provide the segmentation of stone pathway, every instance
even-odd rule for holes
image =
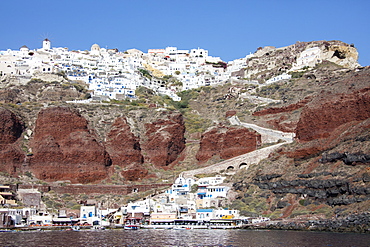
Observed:
[[[250,164],[256,164],[269,156],[269,154],[273,152],[281,146],[289,143],[293,142],[295,134],[293,133],[287,133],[270,129],[264,128],[253,124],[243,123],[235,116],[228,119],[234,125],[239,125],[254,129],[261,134],[263,143],[268,143],[275,142],[279,140],[285,141],[283,143],[279,143],[271,146],[259,149],[224,161],[205,167],[193,170],[183,172],[183,177],[193,177],[198,174],[208,174],[221,171],[233,173],[240,169],[248,169]]]

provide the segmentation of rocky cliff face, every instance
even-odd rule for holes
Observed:
[[[295,66],[300,55],[308,49],[318,47],[321,62],[314,67],[302,69],[291,79],[267,85],[261,84],[247,85],[247,80],[238,80],[216,87],[204,87],[184,93],[188,108],[182,109],[191,133],[186,133],[189,138],[185,149],[184,120],[181,114],[158,109],[168,103],[167,99],[146,95],[142,96],[146,103],[122,102],[115,104],[68,104],[69,107],[44,107],[49,103],[65,105],[62,101],[82,97],[84,93],[79,91],[73,84],[63,80],[58,83],[50,79],[34,80],[15,86],[10,83],[4,86],[0,85],[0,101],[6,109],[0,109],[0,171],[15,175],[20,171],[32,171],[38,179],[49,181],[64,180],[79,183],[97,182],[101,181],[120,184],[140,179],[159,178],[161,169],[184,168],[185,161],[195,167],[226,159],[254,150],[260,140],[260,135],[245,128],[226,127],[225,117],[236,115],[244,122],[253,123],[265,127],[296,133],[296,142],[284,145],[258,164],[250,163],[248,170],[242,170],[229,180],[234,181],[234,189],[238,194],[232,206],[242,210],[242,214],[257,215],[263,214],[275,218],[284,218],[315,214],[328,216],[367,211],[370,206],[369,194],[370,178],[369,157],[370,149],[369,94],[370,68],[358,68],[356,48],[338,41],[315,41],[311,42],[299,42],[291,46],[280,48],[269,47],[261,48],[246,61],[247,68],[233,74],[245,78],[256,79],[262,82]],[[219,125],[203,133],[199,144],[200,132],[213,124]],[[109,166],[111,159],[113,166]]]
[[[25,156],[25,152],[20,149],[20,145],[19,140],[22,134],[24,129],[24,125],[20,118],[16,116],[13,112],[4,108],[0,107],[0,170],[1,172],[5,172],[9,174],[15,174],[20,171]]]
[[[60,76],[51,74],[47,76],[40,76],[42,79],[37,79],[33,78],[26,83],[20,84],[15,81],[10,84],[4,83],[0,83],[0,102],[9,103],[37,102],[63,101],[78,99],[84,97],[86,91],[85,91],[84,87],[76,83],[70,83]],[[41,80],[43,79],[50,79],[48,81]]]
[[[145,138],[146,139],[143,144],[143,152],[145,153],[144,157],[147,162],[159,167],[163,167],[167,166],[174,161],[178,156],[185,148],[185,140],[184,135],[185,131],[185,127],[183,118],[181,114],[172,114],[167,116],[162,116],[162,118],[154,122],[145,124],[146,131]]]
[[[324,92],[317,97],[303,108],[299,122],[297,124],[296,135],[299,140],[304,141],[310,141],[316,139],[329,137],[333,130],[343,124],[354,121],[355,122],[365,120],[370,117],[370,87],[351,93],[333,94],[330,92]]]
[[[89,131],[87,121],[77,112],[66,107],[49,107],[40,111],[36,122],[34,135],[30,145],[33,151],[33,155],[30,160],[30,170],[34,173],[37,178],[48,181],[65,180],[69,180],[75,183],[84,183],[100,181],[108,176],[108,168],[111,164],[111,160],[103,145],[96,140],[96,136]]]
[[[166,167],[176,160],[185,147],[185,140],[184,136],[185,128],[182,115],[178,113],[164,112],[154,112],[150,114],[135,112],[128,113],[118,109],[103,109],[92,107],[63,106],[42,108],[37,116],[29,105],[20,104],[17,110],[27,112],[24,121],[28,123],[26,131],[23,122],[14,113],[1,107],[0,156],[0,171],[14,175],[20,172],[30,171],[40,180],[49,181],[68,180],[74,183],[83,183],[98,182],[104,180],[110,181],[111,177],[120,177],[120,181],[135,181],[142,178],[157,176],[148,172],[148,168],[151,164],[158,167]],[[114,114],[121,115],[114,118]]]
[[[17,141],[21,136],[24,128],[24,124],[21,121],[14,113],[9,110],[5,109],[1,107],[0,110],[0,116],[1,114],[0,123],[1,132],[0,139],[0,144],[2,145],[11,144]]]
[[[201,162],[205,162],[214,156],[219,156],[220,159],[227,159],[256,150],[256,149],[261,141],[261,135],[257,133],[246,128],[240,127],[232,127],[220,126],[218,127],[214,127],[202,134],[200,144],[200,148],[196,156],[197,160]]]
[[[131,131],[130,126],[127,121],[125,117],[118,117],[114,122],[107,136],[106,147],[107,151],[111,157],[113,166],[120,166],[124,170],[120,173],[125,179],[131,181],[135,181],[144,177],[148,174],[148,170],[140,166],[145,162],[143,156],[141,152],[140,142],[139,138],[134,135]]]
[[[367,208],[370,204],[370,186],[369,182],[370,170],[370,138],[369,134],[370,122],[370,106],[369,102],[370,92],[369,84],[370,78],[370,69],[366,68],[336,80],[331,80],[330,84],[326,83],[326,90],[322,90],[299,103],[279,108],[273,108],[260,111],[254,115],[264,117],[269,116],[282,117],[278,114],[290,113],[299,109],[297,123],[295,129],[297,142],[284,146],[269,158],[248,170],[241,181],[234,184],[235,189],[243,193],[240,198],[241,204],[249,202],[251,193],[260,194],[264,199],[257,201],[265,203],[265,207],[258,210],[277,218],[293,217],[310,214],[321,214],[329,218],[335,215],[345,215],[360,212]]]
[[[118,117],[115,121],[111,127],[110,131],[107,136],[106,146],[107,150],[111,157],[113,165],[117,165],[122,167],[126,167],[130,165],[139,165],[143,164],[143,157],[141,153],[140,140],[131,131],[130,126],[127,121],[124,117]]]
[[[309,66],[312,66],[323,61],[329,61],[344,67],[352,69],[360,66],[357,62],[358,54],[356,48],[340,41],[313,41],[311,42],[297,42],[296,44],[281,48],[277,48],[270,46],[258,48],[256,52],[246,60],[246,67],[239,71],[233,73],[234,76],[238,76],[242,78],[248,78],[258,80],[265,80],[288,71],[297,66],[297,60],[301,55],[302,52],[311,48],[318,48],[317,57],[316,61]]]

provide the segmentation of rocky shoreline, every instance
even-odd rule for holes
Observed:
[[[313,231],[338,232],[366,233],[370,234],[370,213],[368,212],[358,214],[354,214],[343,217],[331,219],[305,220],[283,220],[263,222],[258,224],[250,225],[246,226],[245,229],[263,229],[286,230]]]

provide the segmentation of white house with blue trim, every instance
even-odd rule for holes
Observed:
[[[196,184],[195,183],[195,180],[192,178],[184,178],[181,174],[175,181],[171,188],[169,189],[165,192],[169,197],[171,200],[171,198],[175,198],[179,196],[186,196],[191,190],[192,185]]]
[[[197,209],[196,212],[196,220],[207,221],[209,221],[214,218],[214,214],[213,209]]]

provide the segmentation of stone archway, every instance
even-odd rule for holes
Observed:
[[[227,171],[233,171],[234,170],[234,166],[228,166],[227,169]]]
[[[248,166],[248,164],[244,162],[239,165],[239,169],[246,169]]]

